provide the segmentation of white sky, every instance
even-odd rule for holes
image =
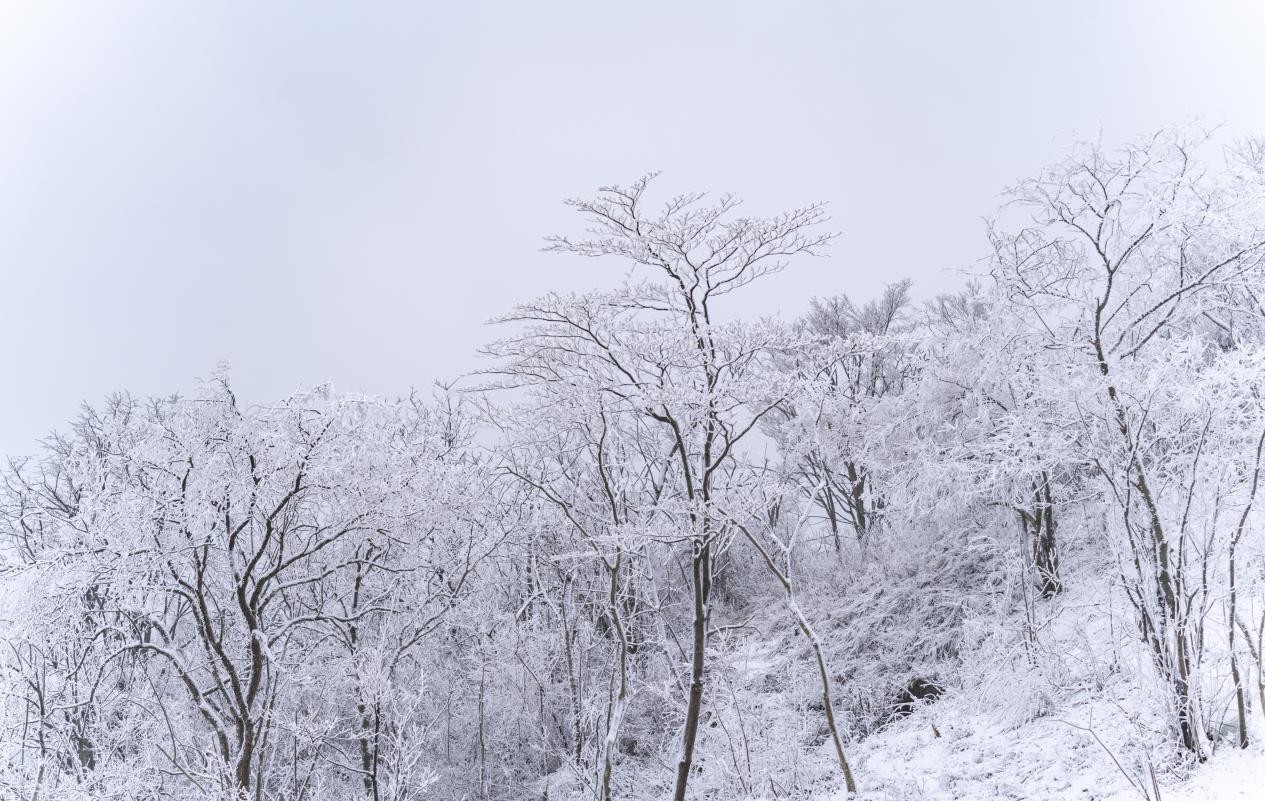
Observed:
[[[812,295],[872,293],[888,280],[911,275],[924,296],[957,283],[944,269],[968,265],[984,252],[980,218],[995,209],[998,190],[1056,154],[1075,132],[1118,140],[1194,115],[1241,132],[1265,132],[1265,13],[1255,2],[687,3],[336,3],[296,2],[13,3],[0,1],[0,453],[30,452],[37,437],[71,419],[80,402],[123,388],[141,395],[188,391],[222,359],[230,362],[239,392],[260,401],[327,380],[344,390],[392,395],[470,370],[477,346],[496,334],[481,323],[516,301],[550,290],[584,289],[619,273],[614,265],[538,253],[541,235],[580,228],[559,200],[659,168],[659,191],[734,190],[758,213],[828,199],[841,237],[829,259],[805,261],[745,301],[744,313],[798,314]]]

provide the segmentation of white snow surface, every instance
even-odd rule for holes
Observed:
[[[965,628],[966,645],[952,685],[938,702],[921,704],[912,714],[847,747],[860,792],[849,797],[842,788],[828,741],[815,746],[802,772],[813,777],[811,801],[1111,801],[1211,801],[1265,798],[1265,729],[1259,709],[1249,714],[1250,747],[1242,751],[1223,739],[1202,765],[1183,756],[1166,724],[1149,660],[1136,641],[1135,631],[1109,576],[1098,574],[1084,561],[1073,558],[1068,566],[1068,589],[1055,599],[1036,601],[1034,643],[1026,650],[1018,629],[1022,616],[980,619]],[[765,676],[803,662],[801,637],[771,638],[779,610],[768,608],[761,628],[766,632],[737,648],[730,658],[741,680],[756,697],[772,731],[791,725],[772,711],[787,704],[759,691]],[[766,791],[758,801],[803,797]],[[847,643],[827,642],[841,653]]]

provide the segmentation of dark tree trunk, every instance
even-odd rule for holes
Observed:
[[[1057,547],[1053,496],[1048,476],[1042,472],[1042,483],[1036,490],[1036,505],[1031,516],[1033,557],[1036,586],[1039,592],[1046,598],[1052,597],[1062,591],[1063,585],[1060,575]]]
[[[684,801],[690,773],[701,714],[705,675],[705,662],[709,599],[711,587],[711,559],[710,542],[698,546],[693,556],[692,572],[694,595],[693,637],[691,677],[681,756],[678,765],[673,801]]]

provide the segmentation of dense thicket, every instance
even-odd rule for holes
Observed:
[[[599,258],[630,275],[616,290],[542,297],[507,312],[483,374],[431,398],[390,401],[309,391],[270,405],[241,404],[221,373],[192,395],[144,402],[122,395],[90,409],[31,458],[10,460],[0,488],[0,796],[25,799],[558,799],[798,797],[868,787],[850,749],[870,734],[942,693],[968,692],[961,671],[985,661],[997,677],[1055,673],[1048,624],[1084,613],[1062,599],[1081,582],[1128,630],[1100,657],[1152,693],[1172,753],[1197,761],[1222,744],[1247,746],[1253,705],[1265,710],[1262,530],[1257,514],[1265,420],[1265,147],[1252,140],[1210,155],[1204,134],[1168,129],[1113,151],[1086,143],[1017,187],[989,229],[990,267],[957,293],[916,303],[909,281],[894,282],[874,301],[828,296],[794,322],[735,320],[726,303],[795,259],[822,255],[833,237],[820,204],[769,217],[745,217],[736,198],[686,194],[652,205],[650,177],[570,203],[589,225],[585,236],[549,239],[552,251]],[[1049,703],[1037,699],[1010,710],[1018,718],[1047,714]]]

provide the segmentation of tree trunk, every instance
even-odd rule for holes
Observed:
[[[608,602],[618,649],[617,691],[613,702],[608,705],[606,733],[604,740],[603,767],[601,777],[601,801],[612,801],[612,791],[611,787],[614,761],[614,753],[618,746],[618,737],[623,718],[627,695],[628,651],[628,638],[623,624],[618,596],[619,584],[619,572],[622,561],[622,552],[618,552],[610,572],[611,577]]]
[[[705,659],[711,564],[710,542],[696,547],[692,563],[692,572],[694,596],[693,639],[691,680],[683,735],[682,750],[678,766],[673,801],[684,801],[692,762],[701,714],[705,675]]]
[[[789,604],[796,619],[809,641],[814,653],[822,688],[822,698],[827,723],[848,794],[853,794],[857,789],[850,766],[845,756],[841,739],[835,720],[829,674],[823,650],[819,639],[793,597],[788,597]]]
[[[1036,504],[1032,514],[1033,532],[1032,541],[1036,587],[1043,597],[1052,597],[1062,591],[1063,587],[1060,575],[1055,530],[1054,503],[1048,475],[1043,472],[1041,476],[1041,484],[1036,489]]]

